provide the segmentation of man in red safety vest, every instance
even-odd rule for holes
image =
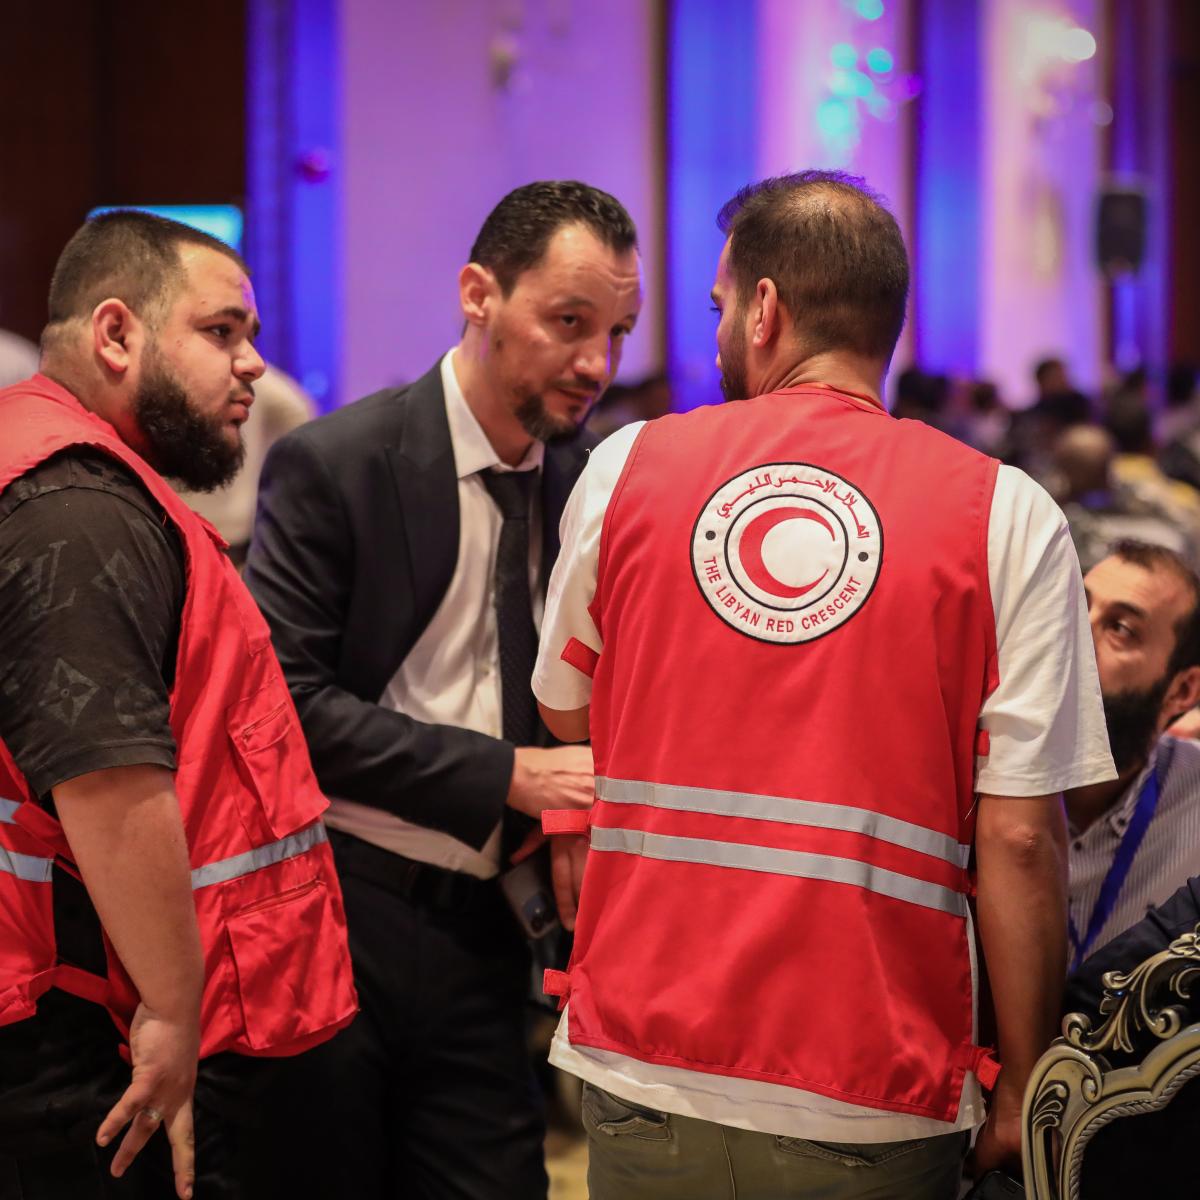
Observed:
[[[1015,1164],[1024,1081],[1055,1030],[1065,959],[1065,833],[1060,790],[1113,776],[1077,560],[1058,508],[1031,480],[917,422],[893,420],[882,406],[883,380],[904,320],[908,261],[897,223],[858,179],[809,171],[745,188],[720,213],[726,239],[713,288],[722,385],[728,402],[620,430],[594,452],[564,513],[562,553],[551,581],[534,686],[548,726],[562,739],[592,739],[598,787],[591,814],[546,814],[543,827],[572,849],[555,856],[560,906],[570,909],[586,863],[570,969],[546,980],[565,1008],[550,1058],[583,1079],[592,1197],[762,1197],[955,1196],[970,1132],[980,1125],[975,1170]],[[997,1012],[1000,1069],[982,1044],[977,1013],[976,919]],[[980,1089],[995,1085],[987,1123]]]
[[[222,540],[173,493],[164,475],[203,491],[229,479],[241,464],[241,433],[264,363],[254,345],[260,323],[245,266],[234,251],[207,235],[142,212],[114,212],[91,220],[67,243],[51,284],[40,375],[0,391],[0,988],[0,1197],[161,1196],[170,1191],[225,1197],[268,1197],[271,1165],[254,1161],[255,1096],[274,1057],[297,1053],[333,1035],[356,1011],[340,892],[320,815],[326,807],[264,622],[226,556]],[[192,1089],[196,1089],[198,1155],[193,1152]]]

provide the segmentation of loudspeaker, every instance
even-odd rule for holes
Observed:
[[[1136,273],[1140,268],[1144,258],[1146,238],[1147,203],[1145,195],[1141,190],[1129,187],[1107,187],[1100,193],[1097,211],[1097,258],[1100,269],[1110,278]]]

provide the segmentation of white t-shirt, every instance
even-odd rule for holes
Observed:
[[[977,760],[976,791],[1001,796],[1038,796],[1117,777],[1109,750],[1080,570],[1064,517],[1049,495],[1023,472],[1002,465],[998,473],[989,522],[988,566],[996,628],[999,684],[981,708],[980,725],[990,734],[989,756]],[[975,1127],[985,1116],[978,1079],[967,1073],[957,1121],[950,1123],[863,1107],[791,1087],[650,1064],[619,1053],[569,1044],[569,1004],[550,1047],[553,1064],[629,1101],[735,1127],[809,1139],[865,1143],[922,1138]],[[571,637],[598,652],[603,644],[587,609],[595,594],[600,540],[606,508],[643,422],[618,430],[594,451],[568,502],[561,523],[561,551],[549,584],[533,690],[547,708],[573,711],[590,703],[592,680],[559,657]]]

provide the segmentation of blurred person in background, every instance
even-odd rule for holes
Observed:
[[[1012,415],[1003,401],[996,383],[979,379],[968,386],[966,411],[963,422],[963,436],[965,441],[980,452],[1006,461],[1010,454],[1010,438],[1012,423]]]
[[[213,525],[229,545],[228,552],[231,561],[239,567],[244,563],[252,532],[261,471],[267,452],[279,438],[312,418],[316,412],[315,400],[292,377],[268,364],[255,387],[255,401],[242,428],[242,439],[245,450],[243,465],[237,475],[229,483],[207,492],[197,492],[178,486],[177,491],[188,506]]]
[[[1038,363],[1034,370],[1036,392],[1033,404],[1014,414],[1009,461],[1025,470],[1045,486],[1051,487],[1053,465],[1052,448],[1058,437],[1071,426],[1091,423],[1094,419],[1092,404],[1088,397],[1073,386],[1065,365],[1060,358],[1047,358]]]
[[[1028,407],[1035,407],[1049,398],[1075,391],[1065,361],[1057,357],[1048,357],[1036,362],[1033,371],[1035,390],[1033,401]]]
[[[914,365],[906,368],[897,375],[892,413],[897,419],[907,419],[919,421],[940,429],[946,417],[946,410],[949,393],[949,381],[945,376],[932,374]]]
[[[1113,478],[1140,498],[1159,506],[1186,535],[1190,552],[1200,541],[1200,493],[1188,484],[1169,477],[1159,466],[1144,373],[1138,372],[1129,376],[1107,399],[1104,425],[1113,436],[1116,452],[1111,467]]]
[[[458,279],[464,333],[426,375],[408,387],[378,392],[289,433],[267,455],[246,578],[272,629],[322,783],[335,799],[327,822],[343,885],[363,1014],[340,1038],[295,1061],[270,1104],[279,1177],[289,1197],[533,1199],[546,1195],[543,1108],[527,1058],[525,1009],[530,977],[530,950],[501,888],[534,821],[546,807],[589,808],[595,793],[588,748],[550,745],[530,688],[545,581],[557,554],[560,516],[593,439],[578,428],[611,382],[642,305],[640,265],[633,222],[616,199],[580,182],[547,180],[513,190],[486,218]],[[413,304],[426,298],[414,281]]]
[[[587,425],[588,432],[601,439],[632,422],[654,419],[671,411],[671,388],[669,378],[663,373],[629,385],[615,384],[608,389],[588,418]]]
[[[1062,433],[1052,445],[1053,472],[1049,481],[1052,493],[1063,508],[1083,572],[1087,572],[1109,554],[1111,544],[1121,539],[1135,539],[1175,551],[1190,561],[1197,561],[1200,544],[1190,523],[1181,520],[1175,506],[1166,505],[1144,490],[1116,480],[1113,469],[1116,447],[1112,435],[1100,425],[1074,425]]]
[[[1171,367],[1168,376],[1166,395],[1166,411],[1161,415],[1158,427],[1158,440],[1162,448],[1158,457],[1159,464],[1165,474],[1200,491],[1200,393],[1197,389],[1197,371],[1193,365],[1180,363]]]

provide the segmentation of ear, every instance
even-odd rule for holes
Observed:
[[[129,369],[141,335],[141,323],[124,302],[114,297],[103,301],[94,308],[91,318],[92,343],[94,351],[106,368],[122,377]]]
[[[1168,724],[1184,713],[1200,704],[1200,666],[1192,666],[1180,671],[1173,677],[1163,701],[1161,712]]]
[[[470,324],[478,326],[486,323],[500,290],[496,279],[491,270],[476,263],[469,263],[460,270],[459,279],[460,306],[466,321]]]
[[[758,281],[754,302],[750,306],[752,325],[750,337],[753,345],[758,348],[765,348],[778,336],[780,329],[780,315],[778,294],[775,282],[767,277]]]

